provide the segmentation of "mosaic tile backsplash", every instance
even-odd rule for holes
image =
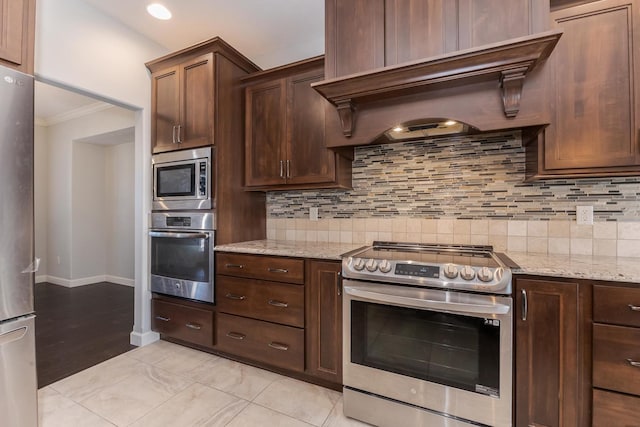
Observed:
[[[552,254],[640,257],[640,177],[625,178],[558,180],[524,183],[525,154],[521,144],[519,132],[459,138],[448,138],[356,148],[353,166],[353,189],[292,192],[271,192],[267,194],[267,239],[368,244],[375,240],[492,245],[496,250]],[[594,206],[594,225],[576,225],[575,212],[577,204]],[[309,221],[309,207],[318,207],[320,221]]]

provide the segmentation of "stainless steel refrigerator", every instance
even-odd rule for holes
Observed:
[[[34,273],[37,267],[34,257],[33,209],[34,153],[33,139],[34,135],[34,82],[32,77],[0,66],[0,424],[4,427],[36,427],[38,422],[37,407],[37,387],[35,357],[35,338],[34,329],[35,321],[33,297]]]

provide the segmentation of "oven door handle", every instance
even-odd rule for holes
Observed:
[[[175,232],[153,231],[149,231],[149,236],[152,237],[167,238],[188,239],[199,238],[208,239],[209,235],[207,233]]]
[[[343,291],[349,295],[383,303],[396,304],[413,308],[424,309],[430,309],[438,311],[446,311],[453,312],[494,315],[507,314],[510,310],[509,306],[502,304],[475,304],[450,302],[391,295],[345,286]]]

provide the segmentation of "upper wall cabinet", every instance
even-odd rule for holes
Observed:
[[[227,100],[224,95],[226,91],[217,90],[216,85],[239,85],[239,78],[232,82],[226,63],[231,64],[246,74],[259,70],[256,66],[221,39],[215,38],[150,62],[146,64],[151,73],[152,85],[151,138],[154,153],[198,147],[216,144],[217,127],[225,126],[222,117],[233,112],[222,110]],[[238,117],[229,117],[231,121]],[[224,64],[218,64],[222,60]]]
[[[326,0],[326,78],[332,78],[388,66],[528,35],[548,29],[549,2],[541,0],[421,0]]]
[[[35,27],[35,0],[0,0],[0,65],[7,66],[28,74],[34,74],[34,49]]]
[[[337,152],[325,148],[325,112],[328,102],[310,87],[311,83],[323,80],[323,59],[319,57],[255,74],[244,79],[246,84],[245,145],[245,186],[250,190],[304,189],[309,188],[347,188],[351,186],[351,170],[352,150]]]
[[[596,2],[558,10],[551,15],[554,26],[563,30],[564,34],[549,61],[552,72],[551,86],[555,89],[552,96],[552,119],[549,127],[527,147],[528,165],[527,178],[531,180],[545,178],[632,175],[640,175],[640,0],[602,0]]]

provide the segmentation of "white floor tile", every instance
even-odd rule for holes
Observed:
[[[231,394],[246,400],[252,400],[274,381],[283,377],[277,374],[265,370],[222,358],[220,358],[191,371],[188,376],[193,380]]]
[[[38,419],[39,427],[113,427],[113,425],[94,413],[68,398],[65,397],[53,389],[47,387],[38,391]]]
[[[288,415],[295,418],[316,426],[322,426],[341,395],[335,391],[289,378],[284,377],[273,383],[262,392],[259,396],[254,399],[254,403]]]
[[[251,404],[245,409],[230,422],[226,427],[310,427],[307,423],[258,405]]]
[[[226,425],[241,411],[247,406],[248,402],[212,388],[199,384],[193,384],[164,403],[133,424],[133,427],[177,427],[194,426],[221,427]]]
[[[177,345],[169,350],[169,356],[153,364],[162,369],[176,374],[183,375],[194,369],[199,367],[204,364],[211,361],[218,360],[217,356],[201,351]]]

